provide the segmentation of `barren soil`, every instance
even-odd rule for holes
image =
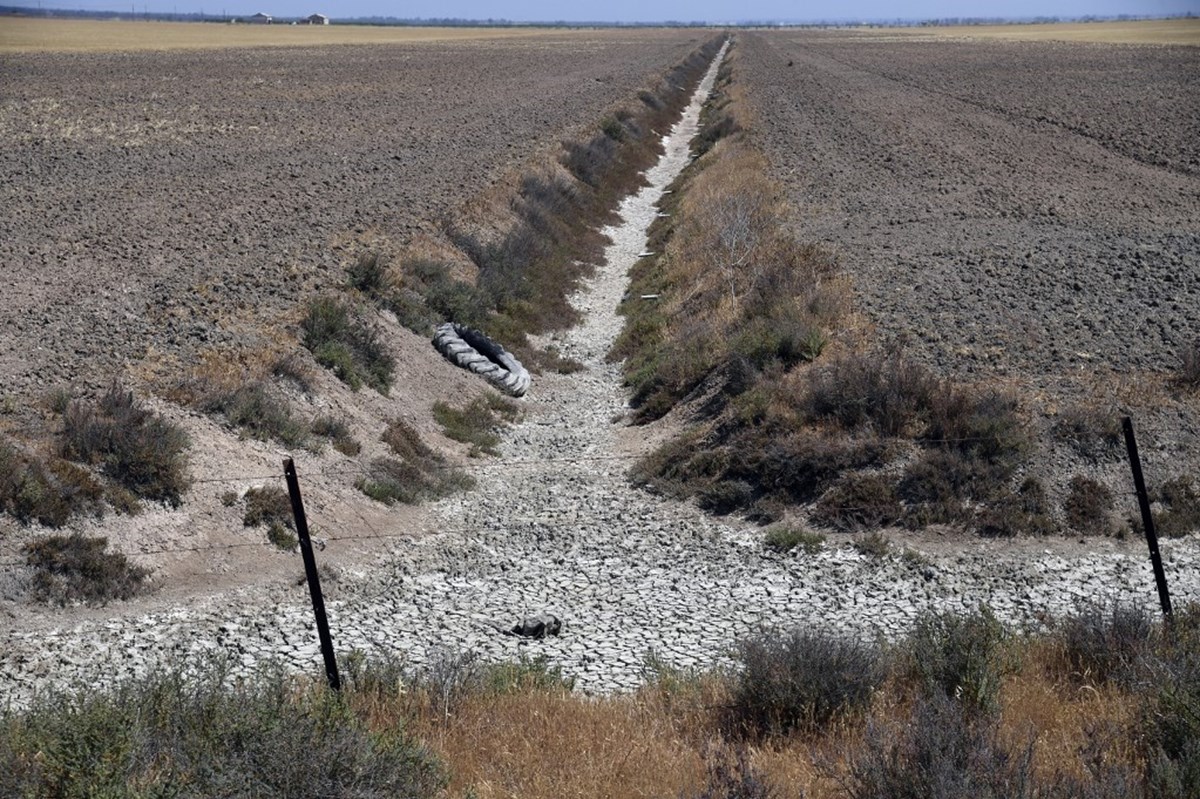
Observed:
[[[385,334],[398,363],[397,384],[387,398],[367,389],[354,394],[314,363],[296,342],[298,310],[314,292],[344,283],[344,269],[364,251],[393,255],[414,238],[492,211],[480,197],[506,197],[523,166],[557,157],[562,140],[595,127],[611,104],[629,101],[697,47],[703,35],[686,31],[536,32],[493,40],[378,45],[160,52],[0,55],[0,297],[0,431],[40,444],[54,431],[43,399],[49,391],[68,386],[87,396],[119,376],[145,396],[161,394],[184,376],[202,354],[233,367],[236,353],[297,351],[315,372],[315,389],[290,396],[301,417],[329,414],[348,420],[365,450],[354,461],[327,448],[323,454],[295,453],[308,500],[327,515],[323,536],[369,536],[383,525],[408,529],[416,512],[374,504],[353,487],[361,464],[387,453],[378,438],[388,418],[403,416],[433,445],[460,456],[466,449],[441,438],[428,410],[435,400],[465,400],[485,390],[483,383],[446,363],[425,340],[384,317]],[[280,480],[283,446],[240,439],[219,420],[154,399],[155,407],[188,430],[193,486],[179,511],[150,507],[139,516],[74,521],[71,529],[102,536],[155,571],[161,597],[211,592],[249,581],[293,578],[294,559],[265,547],[262,532],[241,527],[241,506],[225,507],[221,495]],[[9,567],[19,559],[20,544],[43,531],[0,516],[0,561]],[[333,562],[355,563],[373,544],[343,540]],[[0,573],[0,602],[22,595],[20,578]]]
[[[359,238],[385,248],[401,244],[582,126],[595,124],[608,105],[630,98],[646,80],[682,59],[698,43],[698,34],[685,32],[590,32],[463,43],[98,54],[30,54],[0,57],[0,137],[7,143],[0,155],[0,259],[5,301],[0,309],[0,372],[5,394],[27,399],[62,384],[104,382],[142,358],[189,361],[200,349],[247,340],[280,321],[313,289],[339,281]]]
[[[1167,388],[1180,348],[1200,335],[1200,49],[1192,47],[1124,46],[1044,42],[921,40],[845,32],[791,32],[742,36],[740,77],[755,112],[756,141],[767,152],[797,209],[795,223],[802,236],[835,246],[855,283],[858,306],[872,323],[871,338],[903,337],[909,350],[944,374],[1011,385],[1031,412],[1051,416],[1076,401],[1133,409],[1166,476],[1197,469],[1200,453],[1195,402]]]

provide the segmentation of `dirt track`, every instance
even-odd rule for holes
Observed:
[[[358,239],[388,250],[449,213],[582,126],[595,125],[607,106],[633,97],[638,87],[694,50],[701,35],[684,31],[608,31],[413,45],[217,50],[197,52],[21,55],[0,57],[0,137],[7,143],[0,155],[0,292],[0,386],[21,404],[55,386],[103,383],[141,358],[171,370],[204,348],[255,342],[311,289],[339,280]]]
[[[1178,349],[1200,334],[1200,52],[1197,48],[1078,45],[1056,43],[929,41],[845,33],[745,34],[740,73],[757,115],[758,138],[798,208],[797,224],[803,235],[835,245],[855,280],[860,305],[882,335],[908,334],[915,352],[941,370],[980,379],[1011,380],[1030,390],[1072,393],[1109,370],[1129,380],[1172,370]]]

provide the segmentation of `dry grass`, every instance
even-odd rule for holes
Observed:
[[[695,747],[685,739],[677,720],[665,711],[657,697],[643,695],[593,699],[569,693],[513,694],[472,699],[449,718],[424,718],[415,730],[451,766],[451,797],[473,795],[481,799],[508,797],[538,799],[675,796],[700,782],[701,764]]]
[[[704,747],[720,740],[715,708],[728,701],[719,679],[703,680],[672,690],[643,689],[640,693],[599,698],[564,692],[536,692],[470,697],[449,716],[433,711],[422,712],[411,731],[427,742],[450,768],[450,797],[546,799],[565,797],[669,797],[694,796],[704,784]],[[1001,739],[1016,748],[1035,738],[1034,766],[1036,777],[1047,781],[1060,774],[1086,778],[1086,757],[1095,729],[1108,745],[1107,756],[1126,763],[1137,763],[1131,731],[1137,717],[1136,698],[1115,688],[1079,688],[1054,677],[1052,648],[1036,646],[1029,650],[1021,670],[1005,679],[1001,693]],[[824,731],[770,739],[748,749],[750,763],[776,789],[779,799],[804,796],[813,799],[845,797],[846,758],[862,744],[868,718],[890,723],[907,715],[911,699],[904,685],[892,680],[876,693],[869,715],[840,721]],[[390,723],[385,712],[374,723]]]
[[[1058,41],[1115,44],[1143,44],[1200,46],[1200,19],[1172,19],[1168,20],[1154,20],[1076,23],[991,25],[956,26],[896,29],[896,32],[952,38],[1005,39],[1028,41]]]
[[[259,25],[208,23],[147,22],[120,20],[86,20],[9,17],[0,26],[0,52],[27,52],[50,51],[92,52],[286,46],[319,46],[335,44],[411,44],[537,36],[561,31],[543,28],[470,28],[392,27],[349,25],[312,26],[304,25]]]

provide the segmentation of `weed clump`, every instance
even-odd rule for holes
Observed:
[[[365,384],[385,395],[392,383],[395,364],[394,359],[387,350],[376,325],[367,319],[365,312],[336,297],[320,296],[311,300],[301,324],[303,345],[312,352],[317,361],[333,371],[338,378],[355,390]]]
[[[1092,605],[1083,608],[1063,620],[1055,636],[1060,643],[1065,667],[1071,679],[1081,684],[1101,685],[1112,681],[1128,686],[1133,684],[1143,660],[1149,654],[1154,642],[1154,627],[1148,614],[1141,609],[1115,603],[1110,606]]]
[[[369,497],[389,505],[396,503],[413,504],[429,499],[438,499],[460,490],[467,490],[474,485],[473,479],[462,471],[451,466],[423,442],[416,430],[401,419],[393,419],[380,437],[397,457],[380,458],[373,462],[367,475],[356,483],[357,487]]]
[[[908,723],[891,725],[871,720],[864,741],[849,755],[849,769],[843,780],[845,790],[852,799],[875,799],[879,797],[920,797],[924,799],[957,799],[968,796],[1002,796],[1021,797],[1033,795],[1033,744],[1015,750],[1006,745],[995,722],[974,718],[966,706],[941,692],[918,698]]]
[[[49,527],[61,527],[73,516],[79,514],[103,515],[105,489],[87,470],[60,459],[43,460],[21,450],[0,439],[0,511],[25,524],[34,521]]]
[[[243,517],[243,524],[247,527],[267,526],[267,539],[279,549],[290,551],[299,544],[295,532],[295,522],[288,493],[277,486],[266,486],[249,488],[244,495],[246,508]]]
[[[148,590],[147,579],[150,573],[147,569],[131,564],[124,554],[107,551],[107,539],[72,534],[47,536],[31,542],[24,547],[27,565],[34,569],[33,594],[38,601],[63,605],[76,602],[90,604],[103,604],[113,600],[125,600]]]
[[[1007,648],[1008,636],[1003,626],[987,606],[981,606],[978,611],[962,615],[951,612],[941,613],[926,613],[919,618],[908,641],[909,674],[928,694],[945,696],[955,701],[971,714],[994,715],[999,708],[999,690],[1002,679],[1013,667]]]
[[[866,708],[873,690],[882,682],[884,673],[880,654],[875,648],[825,630],[796,630],[784,633],[764,633],[739,643],[735,656],[740,667],[735,682],[726,724],[731,733],[752,736],[785,734],[793,730],[821,730],[836,718]]]
[[[1108,533],[1111,514],[1114,504],[1114,498],[1110,489],[1102,483],[1076,474],[1070,482],[1069,493],[1064,502],[1064,510],[1068,525],[1078,532],[1091,535],[1102,535]]]
[[[136,402],[132,393],[115,383],[96,404],[74,399],[67,406],[63,415],[64,427],[61,440],[61,455],[68,459],[98,466],[105,475],[141,498],[166,502],[173,506],[179,506],[190,481],[186,478],[184,451],[190,442],[182,429]]]
[[[462,408],[456,408],[440,401],[433,405],[434,418],[443,428],[445,435],[453,440],[470,445],[470,454],[475,457],[484,454],[496,456],[501,439],[496,431],[515,421],[521,413],[517,404],[496,394],[488,393],[474,400]]]
[[[797,527],[779,526],[768,531],[764,539],[764,544],[767,548],[777,552],[788,552],[798,547],[808,554],[815,554],[823,549],[826,539],[824,535]]]

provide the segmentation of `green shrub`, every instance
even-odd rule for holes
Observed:
[[[24,550],[27,564],[34,569],[33,588],[35,598],[41,601],[63,605],[74,602],[102,604],[115,599],[127,599],[147,590],[148,570],[130,563],[125,555],[107,551],[108,539],[85,537],[75,533],[66,536],[56,535],[40,538],[25,545]]]
[[[919,617],[907,644],[909,674],[930,694],[941,694],[958,702],[971,714],[993,715],[999,708],[999,690],[1003,676],[1013,667],[1007,646],[1007,634],[1003,626],[985,604],[978,611],[968,614],[954,612],[926,613]]]
[[[434,419],[443,427],[445,435],[453,440],[471,445],[470,453],[473,457],[480,454],[497,455],[501,439],[496,431],[515,421],[520,413],[517,404],[491,392],[476,399],[462,408],[455,408],[439,400],[433,406]]]
[[[209,413],[220,413],[237,429],[246,436],[261,441],[276,441],[292,447],[307,447],[311,445],[312,428],[308,423],[294,415],[289,403],[275,394],[267,383],[253,380],[230,391],[204,391],[198,401],[202,410]]]
[[[380,731],[369,730],[366,718],[354,713],[354,687],[343,697],[323,687],[285,676],[279,669],[262,673],[250,679],[233,679],[227,662],[213,661],[157,670],[107,691],[86,690],[44,696],[26,712],[7,711],[0,722],[0,770],[6,795],[38,797],[217,797],[288,796],[435,799],[446,783],[435,757],[399,724]]]
[[[415,504],[428,499],[438,499],[460,490],[469,490],[474,484],[474,480],[462,471],[437,462],[413,462],[390,458],[380,458],[373,461],[366,476],[356,481],[356,487],[370,498],[389,505],[399,502],[405,504]]]
[[[104,489],[86,470],[68,462],[56,459],[45,462],[0,440],[0,512],[7,514],[24,523],[35,521],[49,527],[61,527],[74,515],[84,513],[99,516],[103,514]]]
[[[302,342],[314,355],[318,362],[330,369],[344,382],[355,390],[366,384],[383,394],[388,393],[393,377],[395,362],[383,342],[378,327],[367,319],[365,312],[335,297],[320,295],[309,302],[307,313],[301,324],[303,334]]]
[[[73,399],[63,415],[64,425],[61,441],[61,453],[65,458],[99,466],[105,475],[142,498],[164,501],[173,506],[179,506],[190,481],[186,478],[184,451],[189,444],[187,436],[181,428],[138,404],[131,393],[115,383],[96,404]]]
[[[880,654],[875,648],[825,630],[796,630],[784,633],[765,633],[739,642],[735,655],[739,667],[725,724],[731,733],[750,736],[785,734],[794,730],[821,730],[840,716],[866,708],[874,690],[882,681],[884,673]]]
[[[764,539],[764,545],[769,549],[779,552],[787,552],[798,547],[808,554],[815,554],[823,549],[827,538],[822,534],[795,527],[781,526],[769,530]]]
[[[1107,486],[1092,479],[1077,475],[1070,480],[1069,493],[1064,502],[1064,510],[1068,526],[1082,533],[1093,535],[1102,535],[1108,532],[1111,513],[1114,506],[1113,494]]]

